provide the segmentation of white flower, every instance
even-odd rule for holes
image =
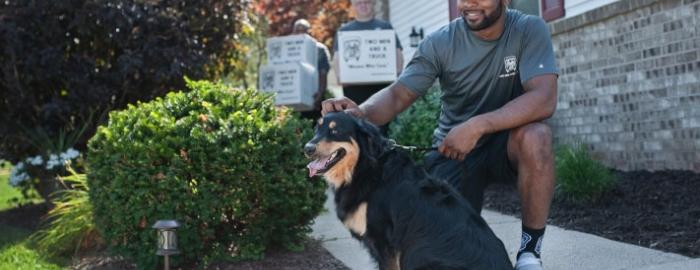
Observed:
[[[29,163],[34,166],[38,166],[43,164],[43,159],[41,155],[38,155],[32,158],[28,158],[28,163]]]
[[[80,155],[80,152],[72,148],[70,148],[66,150],[66,152],[60,154],[61,159],[65,162],[66,161],[76,158]]]
[[[63,162],[59,160],[59,158],[57,155],[53,154],[52,153],[49,157],[49,161],[46,164],[46,169],[50,170],[57,166],[62,164]]]

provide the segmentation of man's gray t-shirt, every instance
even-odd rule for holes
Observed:
[[[504,32],[498,40],[486,41],[478,37],[471,32],[462,18],[455,19],[451,23],[428,35],[420,44],[417,50],[397,81],[419,95],[424,95],[438,77],[442,89],[441,102],[441,111],[438,124],[433,137],[433,145],[438,146],[452,128],[474,116],[496,110],[523,93],[523,83],[535,76],[545,74],[558,74],[548,27],[541,18],[529,15],[513,10],[507,10]]]
[[[391,24],[385,21],[378,19],[374,18],[363,22],[354,20],[344,24],[338,29],[338,32],[343,31],[348,31],[371,30],[394,30]],[[333,51],[337,53],[338,47],[337,40],[338,36],[336,32],[336,34],[333,43]],[[402,49],[398,35],[396,35],[396,48]]]

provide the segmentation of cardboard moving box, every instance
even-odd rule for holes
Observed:
[[[360,84],[383,83],[391,82],[395,81],[397,76],[396,57],[396,38],[394,30],[366,30],[364,31],[342,31],[338,32],[338,47],[339,67],[340,82],[344,84]]]
[[[277,65],[301,62],[306,63],[316,68],[318,53],[318,48],[314,39],[308,35],[304,34],[300,34],[298,35],[293,35],[277,37],[272,37],[267,39],[268,64]]]
[[[277,65],[268,65],[261,67],[259,74],[259,83],[261,91],[275,93],[275,105],[283,105],[291,107],[297,111],[304,111],[313,110],[314,102],[313,96],[316,92],[318,87],[318,73],[315,68],[306,63],[297,62],[297,63]]]

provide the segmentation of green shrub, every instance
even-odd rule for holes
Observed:
[[[561,146],[556,149],[556,157],[557,193],[570,201],[577,203],[584,203],[595,202],[605,193],[613,189],[617,181],[616,177],[612,174],[610,170],[597,161],[591,158],[588,152],[583,144],[576,144],[572,146]]]
[[[275,108],[273,97],[251,90],[228,89],[222,84],[188,81],[189,93],[176,92],[148,103],[140,103],[123,111],[112,112],[107,126],[99,127],[97,133],[89,142],[88,158],[90,198],[94,208],[95,222],[106,241],[116,252],[136,260],[140,268],[153,269],[158,259],[155,255],[156,233],[149,227],[160,219],[177,219],[182,225],[177,232],[181,255],[175,256],[175,264],[194,263],[205,265],[210,259],[231,256],[235,259],[261,258],[266,248],[271,245],[298,247],[299,242],[310,230],[309,224],[322,208],[325,186],[322,181],[311,181],[306,177],[305,160],[302,154],[302,143],[311,136],[308,124],[290,116],[290,110]]]
[[[42,228],[30,236],[31,241],[35,243],[37,247],[43,254],[56,255],[72,255],[81,250],[93,249],[101,246],[102,242],[93,222],[93,210],[89,200],[87,182],[85,174],[79,174],[70,168],[68,168],[70,176],[60,178],[65,184],[71,187],[71,189],[60,190],[53,194],[54,209],[53,207],[47,215],[47,219],[48,223],[42,224]]]
[[[440,98],[441,92],[438,87],[433,87],[427,94],[417,100],[413,105],[403,112],[390,124],[389,137],[395,140],[398,144],[422,147],[427,147],[431,145],[433,132],[436,127],[440,111]],[[424,152],[420,151],[412,153],[415,160],[421,162]]]

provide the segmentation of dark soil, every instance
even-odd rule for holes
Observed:
[[[601,198],[598,202],[590,204],[575,204],[558,197],[554,199],[550,213],[549,224],[573,230],[594,234],[605,238],[697,258],[700,257],[700,174],[687,171],[668,171],[652,172],[636,171],[634,172],[615,172],[619,180],[615,189]],[[520,206],[515,186],[493,185],[487,189],[485,196],[485,208],[520,217]]]
[[[47,213],[49,209],[47,204],[29,204],[23,205],[13,208],[2,211],[0,211],[0,225],[5,225],[33,231],[39,226],[42,217]]]
[[[211,264],[205,269],[214,270],[253,270],[268,269],[291,270],[324,269],[322,270],[350,270],[322,247],[320,242],[316,240],[307,240],[304,251],[298,252],[293,252],[285,250],[273,250],[268,252],[264,260],[256,261],[228,262],[220,262]],[[128,261],[118,257],[113,257],[107,256],[103,253],[84,255],[73,263],[72,268],[78,270],[131,270],[136,269],[136,266]],[[172,268],[172,269],[193,269],[197,267]]]

